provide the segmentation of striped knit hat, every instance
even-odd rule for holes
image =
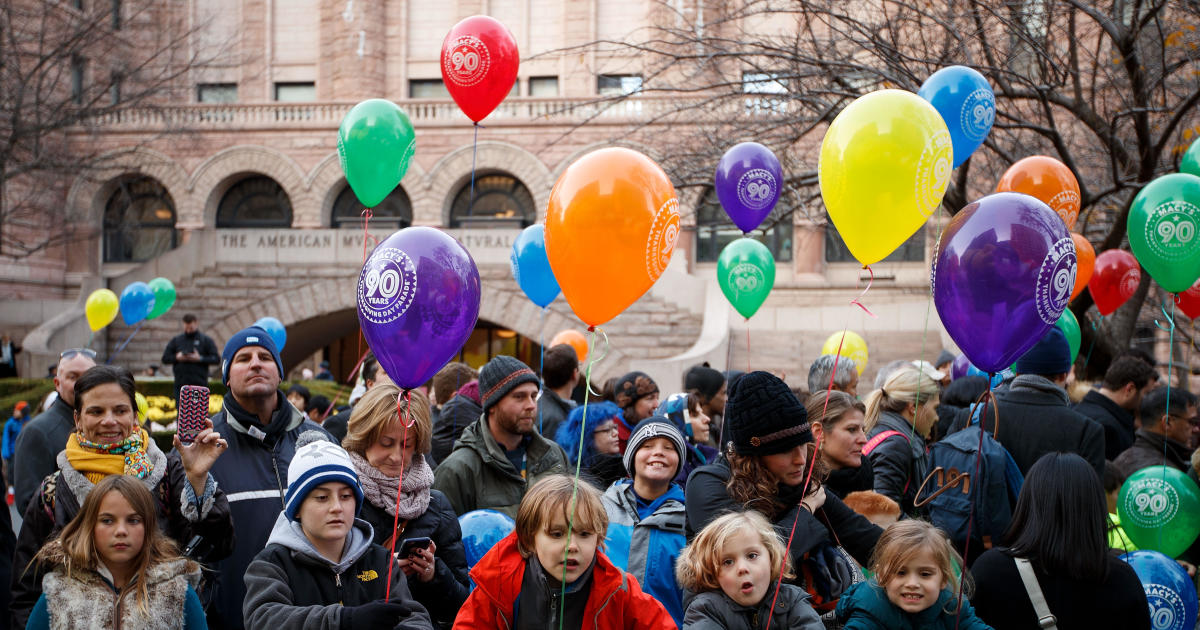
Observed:
[[[482,367],[479,373],[479,389],[484,413],[511,391],[523,383],[532,383],[539,386],[540,381],[534,372],[523,362],[513,357],[505,355],[497,355]]]
[[[316,487],[329,482],[341,482],[351,487],[355,493],[356,501],[355,515],[358,515],[363,503],[363,494],[358,477],[348,453],[340,446],[327,440],[316,431],[306,431],[297,441],[298,446],[288,468],[288,486],[285,495],[285,513],[289,520],[295,520],[300,506],[309,493]]]

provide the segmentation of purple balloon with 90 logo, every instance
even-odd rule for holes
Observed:
[[[772,151],[759,143],[743,142],[729,149],[722,157],[717,166],[715,174],[715,187],[720,203],[735,225],[746,235],[756,229],[770,213],[778,201],[783,183],[781,164]]]

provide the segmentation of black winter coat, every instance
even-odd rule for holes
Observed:
[[[442,408],[434,430],[431,453],[433,460],[439,464],[445,460],[453,450],[456,443],[465,428],[479,419],[482,415],[482,407],[473,400],[460,394],[456,394]]]
[[[427,583],[411,577],[408,582],[413,598],[426,608],[435,622],[445,627],[452,625],[455,617],[470,592],[468,570],[459,522],[446,496],[440,491],[430,490],[430,505],[423,514],[407,522],[401,520],[396,532],[395,548],[399,550],[404,539],[430,537],[436,546],[434,579]],[[386,548],[395,521],[394,516],[365,499],[359,517],[371,524],[374,532],[373,542]]]
[[[870,491],[874,489],[874,476],[871,462],[869,458],[863,457],[859,468],[851,468],[835,469],[831,471],[824,483],[826,490],[836,495],[842,500],[849,494],[857,491]]]
[[[23,514],[34,495],[45,478],[57,470],[56,457],[65,447],[69,436],[74,430],[73,410],[59,395],[48,409],[26,423],[18,435],[15,447],[10,481],[15,487],[15,504],[19,513]]]
[[[875,446],[868,456],[873,472],[873,482],[875,491],[897,502],[904,514],[913,514],[916,494],[928,471],[928,457],[924,440],[905,418],[890,412],[882,412],[878,422],[868,435],[872,438],[885,431],[897,431],[902,435],[891,435]]]
[[[1105,443],[1105,458],[1110,461],[1114,460],[1134,443],[1135,435],[1135,417],[1098,390],[1091,390],[1072,408],[1077,412],[1097,422],[1103,427]]]
[[[173,372],[175,385],[177,392],[182,385],[197,385],[208,386],[209,366],[219,364],[221,360],[220,354],[215,343],[211,337],[197,331],[192,334],[182,333],[172,338],[165,348],[161,359],[163,364],[174,365]],[[176,353],[191,354],[194,350],[200,354],[200,361],[176,363]]]

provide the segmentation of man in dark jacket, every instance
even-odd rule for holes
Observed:
[[[539,433],[553,440],[559,426],[576,405],[570,397],[571,392],[578,383],[580,377],[578,368],[579,362],[574,348],[568,344],[559,344],[546,351],[542,373],[544,388],[538,401]]]
[[[483,415],[464,430],[455,448],[436,470],[433,487],[446,495],[458,515],[478,509],[494,509],[515,518],[517,508],[527,489],[547,474],[567,473],[567,459],[561,447],[538,434],[535,426],[538,377],[522,362],[512,356],[499,355],[484,365],[480,372],[479,386],[483,403]]]
[[[54,402],[48,408],[25,425],[18,436],[12,464],[15,490],[15,505],[22,515],[43,480],[58,469],[57,456],[66,446],[68,437],[75,427],[73,411],[75,381],[85,372],[96,364],[94,350],[77,348],[67,350],[61,353],[54,381],[56,396]]]
[[[219,363],[221,359],[217,352],[217,348],[213,339],[199,332],[197,317],[190,313],[183,316],[184,332],[174,337],[167,345],[163,352],[162,363],[175,365],[173,369],[175,389],[175,399],[179,400],[179,392],[184,385],[208,386],[209,366]]]
[[[1168,393],[1167,388],[1158,388],[1146,395],[1141,404],[1140,413],[1142,424],[1132,445],[1115,459],[1114,463],[1126,477],[1143,468],[1150,466],[1167,465],[1186,473],[1190,470],[1192,451],[1189,447],[1189,440],[1194,427],[1200,423],[1197,413],[1197,400],[1194,394],[1174,388]]]
[[[231,336],[222,353],[222,380],[229,388],[221,411],[213,419],[214,428],[229,444],[228,450],[216,462],[210,472],[227,496],[237,533],[233,554],[218,564],[219,577],[209,617],[210,627],[243,629],[242,607],[245,597],[244,575],[251,561],[266,545],[273,523],[283,508],[288,470],[300,433],[311,430],[328,434],[287,401],[278,388],[283,368],[272,338],[260,327],[248,327]]]
[[[1043,454],[1050,452],[1070,452],[1078,454],[1090,463],[1101,480],[1105,463],[1104,432],[1099,424],[1071,409],[1068,395],[1064,389],[1071,366],[1070,350],[1064,334],[1056,327],[1051,327],[1044,337],[1016,362],[1017,375],[1006,389],[995,393],[1001,417],[998,430],[995,426],[995,407],[989,404],[984,425],[1008,451],[1024,475]]]
[[[434,427],[434,434],[432,439],[431,466],[436,466],[435,462],[439,463],[448,457],[465,429],[476,422],[483,413],[478,380],[472,380],[463,385],[448,402],[444,404]]]
[[[1101,424],[1104,430],[1106,452],[1105,459],[1114,460],[1134,443],[1135,422],[1134,413],[1138,408],[1144,395],[1157,385],[1156,373],[1152,367],[1136,357],[1122,356],[1115,359],[1106,372],[1100,390],[1090,390],[1079,403],[1074,406],[1074,410]]]

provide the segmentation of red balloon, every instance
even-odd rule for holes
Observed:
[[[1178,294],[1177,301],[1177,305],[1180,310],[1191,319],[1195,320],[1200,318],[1200,279],[1193,286],[1186,291]]]
[[[452,97],[467,117],[477,123],[491,113],[512,90],[518,73],[519,52],[512,34],[502,23],[488,16],[477,15],[462,20],[450,30],[443,42],[441,52],[441,68],[444,84]]]
[[[1107,316],[1126,302],[1135,293],[1141,278],[1139,263],[1131,253],[1125,250],[1113,249],[1102,252],[1096,256],[1093,274],[1088,287],[1101,314]]]

